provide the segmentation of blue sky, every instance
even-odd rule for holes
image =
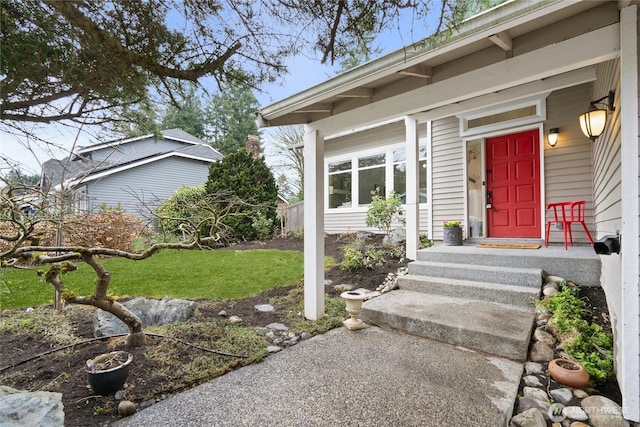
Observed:
[[[79,133],[59,125],[40,125],[32,129],[39,137],[51,143],[49,145],[0,132],[0,156],[10,159],[10,163],[19,163],[23,171],[29,174],[40,174],[40,164],[51,157],[60,158],[65,157],[74,146],[87,145],[96,141],[100,134],[98,129],[86,129]],[[319,60],[302,55],[286,60],[289,73],[281,78],[276,83],[263,86],[264,93],[255,93],[259,103],[263,106],[287,97],[335,76],[339,66],[322,65]],[[381,56],[425,37],[431,30],[416,22],[412,23],[410,14],[406,13],[402,17],[396,29],[380,34],[373,45],[382,49]],[[0,172],[6,167],[0,157]],[[268,144],[268,132],[265,132],[263,140]]]

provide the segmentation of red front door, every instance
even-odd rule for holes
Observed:
[[[541,234],[540,217],[540,179],[539,136],[538,129],[519,133],[486,139],[487,195],[487,207],[488,237],[509,238],[540,238]]]

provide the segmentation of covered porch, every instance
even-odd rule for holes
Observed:
[[[543,270],[588,286],[602,285],[606,293],[614,328],[618,373],[627,419],[640,420],[640,331],[638,255],[638,88],[637,5],[632,2],[591,1],[587,2],[543,1],[535,2],[508,2],[462,23],[459,32],[446,39],[433,39],[406,47],[260,110],[259,119],[265,127],[304,123],[305,211],[305,316],[314,320],[324,315],[323,233],[364,229],[369,184],[384,183],[384,194],[403,193],[405,204],[407,257],[414,260],[409,276],[419,276],[420,266],[428,263],[429,274],[441,268],[462,275],[428,287],[428,295],[455,289],[459,298],[485,304],[484,289],[491,296],[523,293],[513,281],[526,280],[528,292],[539,292]],[[548,204],[573,200],[586,200],[585,222],[594,239],[622,232],[622,253],[603,258],[595,254],[586,235],[575,228],[576,245],[565,251],[562,232],[551,230],[551,247],[544,248]],[[590,140],[581,130],[577,119],[591,103],[614,92],[613,101],[607,107],[607,124],[601,136]],[[418,250],[420,233],[425,233],[436,242],[442,240],[444,222],[454,220],[463,223],[466,242],[462,247]],[[515,250],[476,248],[476,239],[487,239],[540,240],[542,248],[521,253]],[[477,275],[486,271],[493,281],[475,280],[473,287],[461,282],[469,281],[465,274]],[[427,312],[435,308],[415,294],[418,311]],[[559,130],[557,143],[550,145],[547,138],[552,129]],[[590,263],[599,264],[587,277],[579,277]],[[504,357],[521,358],[521,354],[508,349]],[[463,273],[472,259],[475,273]],[[522,331],[514,348],[527,341]],[[508,213],[500,214],[505,199]],[[513,203],[506,195],[522,197]],[[398,299],[390,310],[397,310],[401,303]],[[518,312],[509,318],[527,318]],[[519,330],[528,330],[525,320]],[[508,277],[509,283],[494,282]]]

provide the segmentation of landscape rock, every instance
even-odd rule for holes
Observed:
[[[128,416],[133,415],[136,411],[136,407],[135,403],[128,400],[122,400],[118,405],[118,413],[122,416]]]
[[[570,389],[566,388],[561,388],[559,389],[555,389],[550,391],[550,394],[554,401],[558,402],[564,405],[566,405],[570,402],[573,397],[573,393]]]
[[[302,340],[306,340],[312,338],[313,336],[312,334],[307,332],[303,332],[300,337]]]
[[[243,319],[238,316],[232,316],[230,317],[229,318],[229,322],[234,323],[242,323]]]
[[[523,380],[526,386],[533,387],[542,387],[543,385],[539,379],[536,376],[532,375],[528,375],[523,378]]]
[[[579,389],[574,389],[573,392],[573,394],[576,398],[583,399],[589,396],[589,394],[583,390]]]
[[[274,312],[276,311],[274,306],[269,304],[259,304],[254,306],[257,311],[262,312]]]
[[[550,276],[546,276],[544,282],[546,283],[544,284],[555,283],[559,283],[565,281],[564,277],[563,279],[562,277],[549,275]]]
[[[579,421],[585,421],[590,417],[586,413],[581,407],[575,406],[568,406],[563,409],[562,414],[568,418]],[[609,424],[606,425],[610,426]]]
[[[544,401],[548,401],[549,397],[546,392],[538,388],[532,387],[524,387],[523,391],[523,395],[526,397],[530,397],[537,400]]]
[[[529,361],[525,363],[525,371],[527,375],[543,373],[543,366],[541,363]]]
[[[536,399],[532,397],[523,397],[518,400],[517,412],[522,413],[527,411],[533,408],[538,409],[544,414],[546,414],[548,410],[550,405],[547,401],[543,401]]]
[[[284,332],[288,331],[288,327],[285,325],[281,323],[272,323],[268,325],[267,324],[266,328],[275,331]]]
[[[274,345],[272,346],[268,346],[267,349],[268,353],[276,353],[282,350],[282,347]]]
[[[175,299],[168,297],[159,300],[137,297],[122,304],[141,319],[143,327],[155,325],[161,325],[178,322],[186,321],[194,316],[196,305],[194,301]],[[107,336],[128,333],[129,330],[125,323],[120,320],[112,314],[98,308],[94,313],[93,318],[94,337]]]
[[[227,316],[227,312],[224,310],[220,310],[222,311],[218,312],[218,315],[222,317],[226,317]]]
[[[549,346],[553,346],[557,341],[555,337],[551,334],[539,328],[534,331],[533,338],[536,341],[544,343],[548,345]]]
[[[584,410],[589,417],[589,421],[593,427],[629,427],[629,422],[624,419],[622,415],[622,408],[615,402],[603,396],[596,396],[588,396],[582,400],[581,405]]]
[[[534,343],[530,352],[530,360],[537,362],[548,362],[554,358],[554,350],[551,346],[539,341]]]
[[[6,386],[0,386],[0,425],[11,427],[15,426],[30,427],[38,427],[42,426],[55,427],[64,427],[64,413],[61,393],[41,391],[33,392],[17,390]]]
[[[398,245],[406,241],[406,230],[402,227],[397,227],[392,230],[390,234],[384,236],[383,243],[386,244]]]
[[[531,409],[516,415],[511,419],[510,425],[514,427],[546,427],[547,425],[544,415],[539,410],[535,408],[531,408]]]

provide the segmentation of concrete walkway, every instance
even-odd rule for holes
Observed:
[[[238,369],[203,385],[171,397],[119,422],[117,426],[283,426],[479,426],[505,426],[515,401],[523,368],[522,364],[434,341],[374,327],[369,328],[353,332],[339,328],[267,357],[263,362]]]

